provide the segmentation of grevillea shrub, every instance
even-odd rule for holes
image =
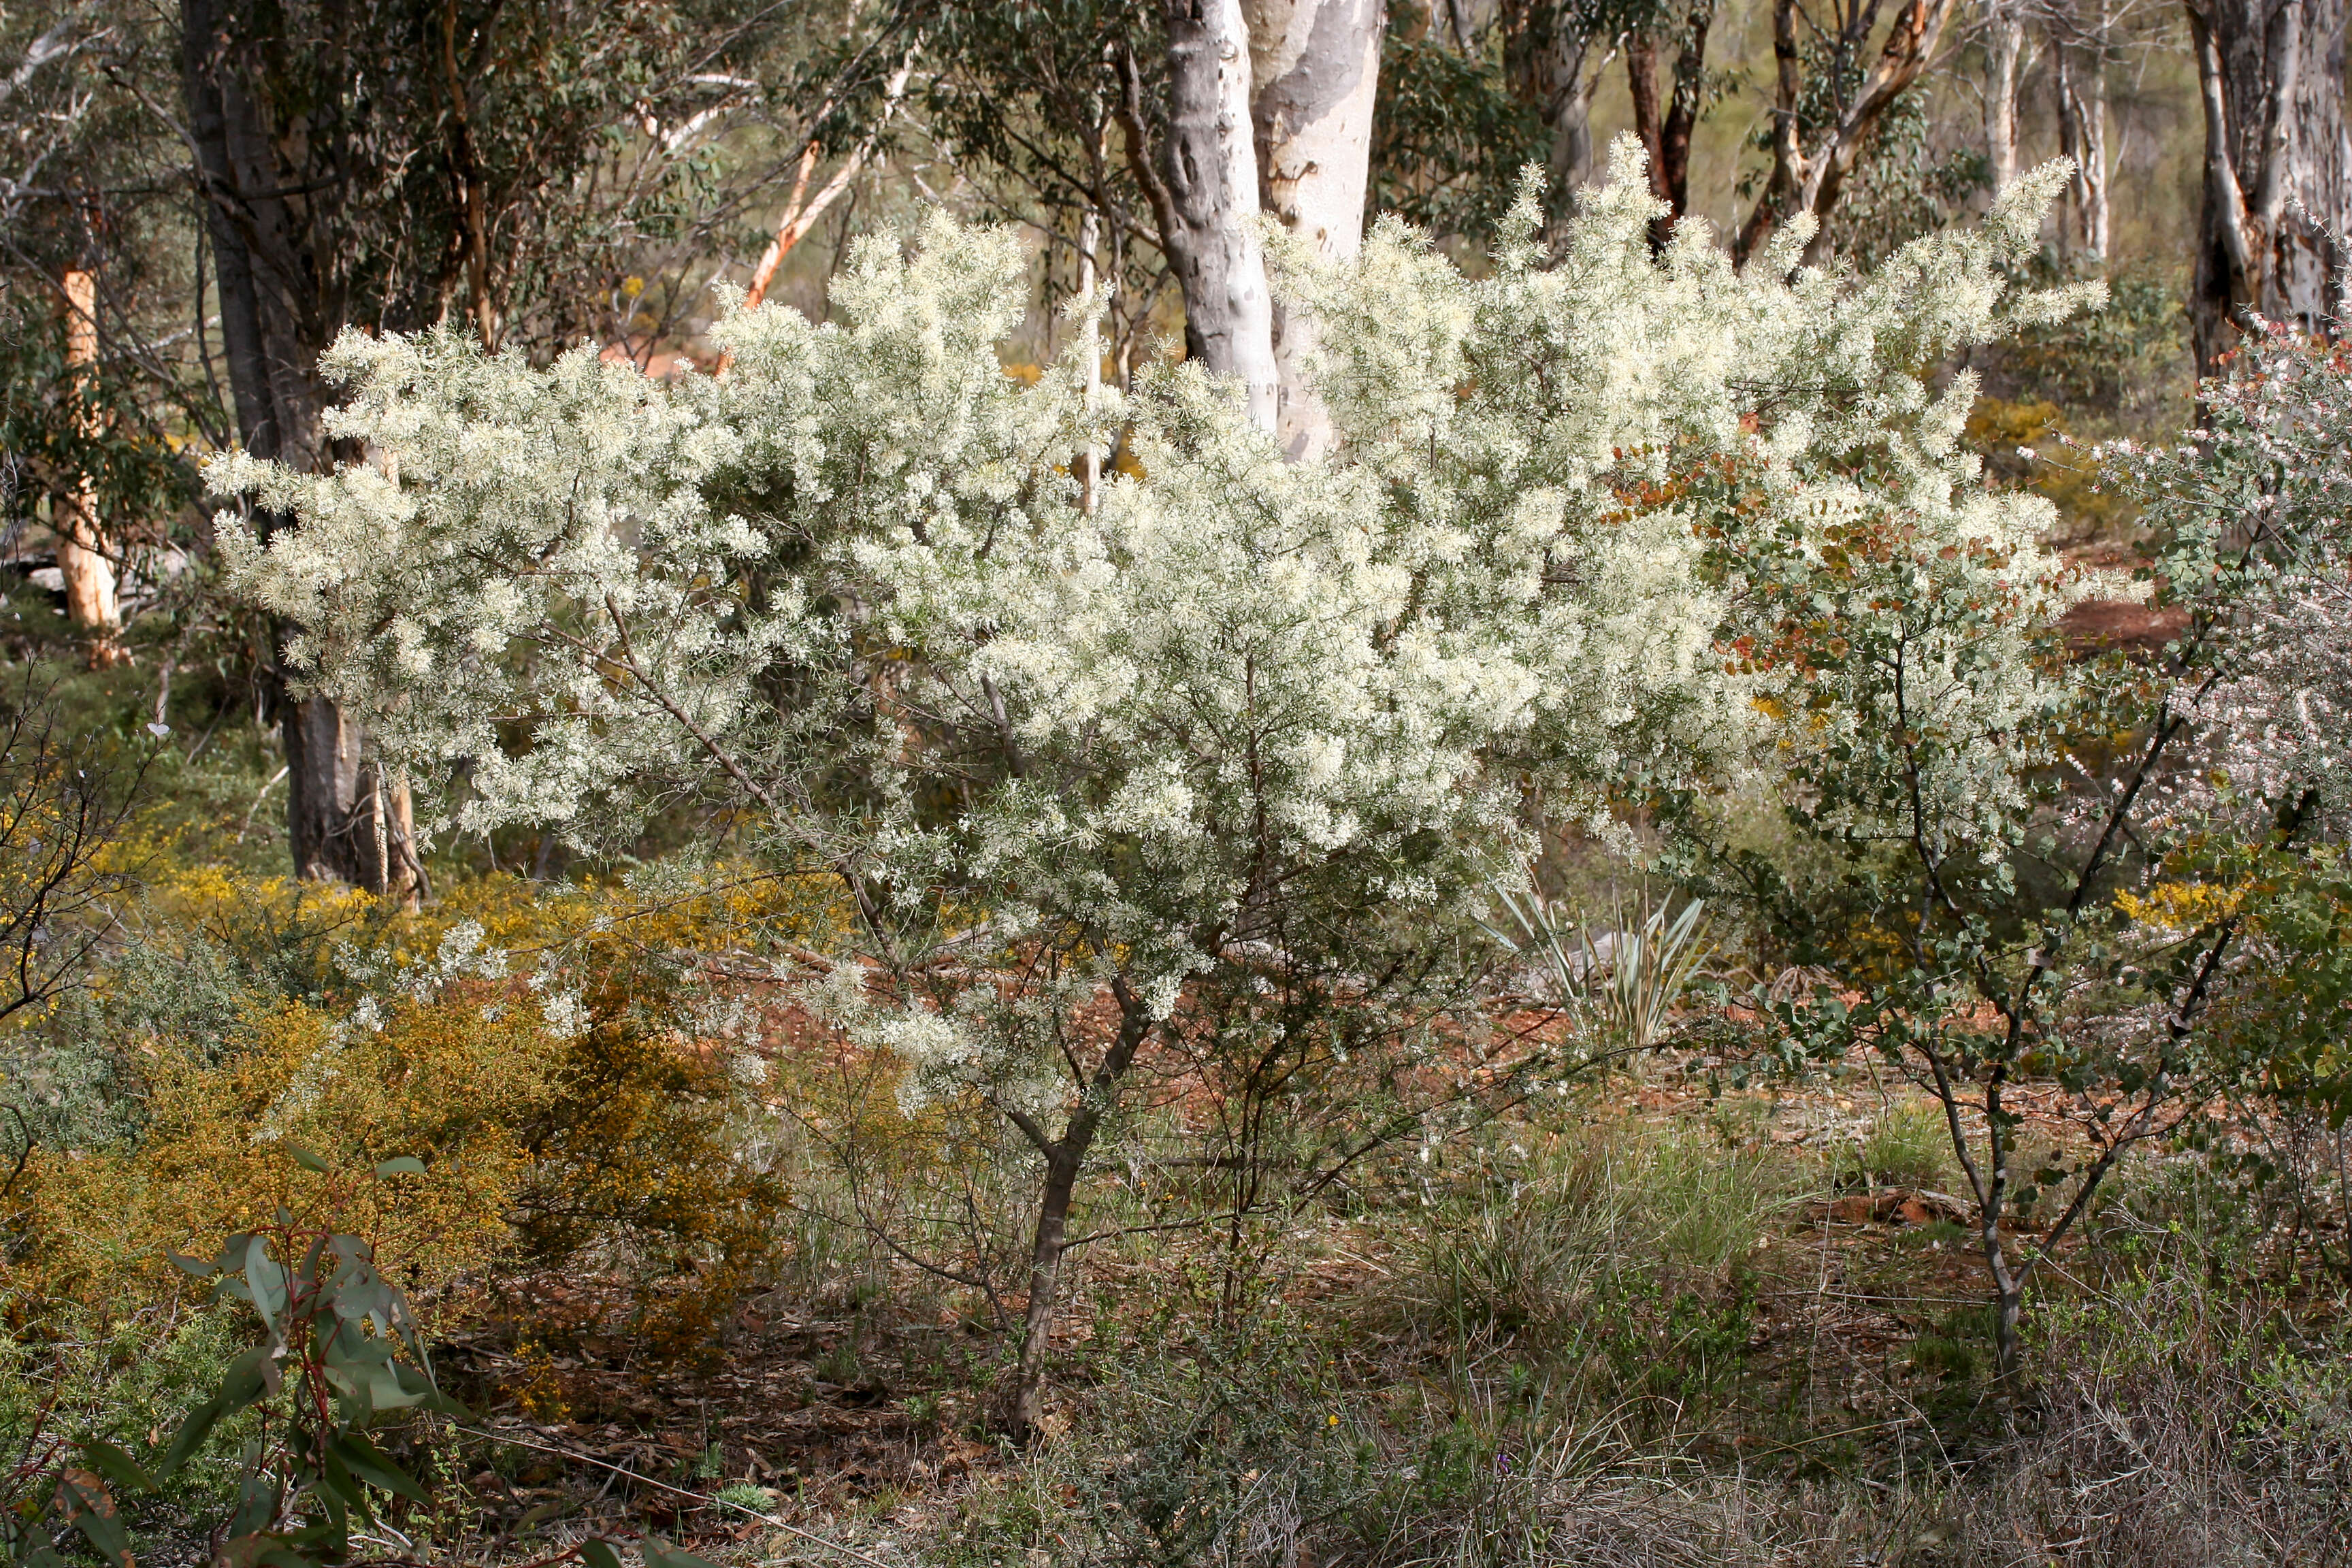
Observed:
[[[908,1101],[943,1099],[1012,1121],[1037,1152],[1042,1192],[1015,1426],[1028,1424],[1073,1191],[1131,1069],[1191,995],[1244,991],[1270,954],[1306,952],[1361,994],[1409,974],[1424,997],[1460,996],[1481,960],[1466,920],[1526,847],[1518,806],[1529,788],[1601,820],[1627,795],[1705,784],[1742,765],[1759,718],[1756,673],[1720,650],[1755,591],[1714,547],[1727,531],[1811,558],[1896,513],[1925,551],[1950,544],[1989,594],[2032,592],[2047,503],[1985,489],[1959,440],[1974,383],[1928,374],[1950,350],[2066,313],[2084,296],[2011,287],[2060,172],[2020,181],[1978,229],[1920,239],[1866,279],[1802,270],[1794,230],[1740,272],[1692,225],[1655,258],[1639,155],[1628,142],[1551,266],[1538,265],[1536,191],[1525,190],[1489,277],[1467,278],[1422,237],[1391,222],[1342,269],[1289,258],[1289,289],[1322,322],[1321,383],[1342,439],[1330,458],[1291,464],[1196,367],[1155,370],[1125,395],[1088,393],[1080,347],[1028,385],[1003,374],[996,347],[1022,318],[1024,262],[1011,235],[930,218],[911,248],[869,240],[835,287],[838,325],[766,307],[722,322],[731,371],[666,387],[579,350],[543,370],[449,333],[341,340],[324,363],[348,394],[332,432],[372,458],[315,478],[232,456],[211,480],[289,527],[221,526],[227,567],[246,594],[306,629],[289,650],[315,686],[350,705],[415,785],[452,779],[440,825],[555,824],[583,842],[612,842],[661,806],[699,801],[723,811],[779,865],[836,877],[857,923],[809,1005],[855,1041],[903,1058]],[[1082,506],[1071,456],[1118,436],[1140,463]],[[2037,699],[1953,679],[1942,694],[1974,713]]]
[[[1757,675],[1757,703],[1769,718],[1780,815],[1793,839],[1844,856],[1843,899],[1863,915],[1844,951],[1807,954],[1808,902],[1698,794],[1683,796],[1675,820],[1721,880],[1754,894],[1800,940],[1800,955],[1838,962],[1855,990],[1780,1005],[1778,1034],[1794,1054],[1866,1047],[1904,1069],[1939,1100],[1974,1203],[2005,1376],[2018,1373],[2027,1288],[2135,1147],[2175,1138],[2211,1137],[2215,1110],[2284,1093],[2324,1108],[2347,1103],[2338,1044],[2349,994],[2341,937],[2346,715],[2351,707],[2344,436],[2352,429],[2352,381],[2342,353],[2268,331],[2208,390],[2210,425],[2177,448],[2105,452],[2103,482],[2129,487],[2150,531],[2151,552],[2136,586],[2173,633],[2160,648],[2096,657],[2068,644],[2061,615],[2087,584],[2030,544],[1986,529],[1956,537],[1931,531],[1898,503],[1830,519],[1816,534],[1727,526],[1717,538],[1725,571],[1749,585],[1732,646]],[[2057,1095],[2020,1095],[2025,1079],[2055,1084]],[[2004,1239],[2003,1222],[2030,1221],[2025,1238]]]

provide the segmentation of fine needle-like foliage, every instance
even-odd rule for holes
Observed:
[[[2299,970],[2284,1009],[2262,1002],[2259,953],[2326,947],[2342,921],[2330,884],[2342,835],[2344,365],[2279,334],[2209,392],[2214,415],[2197,448],[2106,455],[2147,505],[2153,546],[2142,589],[2172,627],[2160,646],[2133,658],[2070,645],[2060,619],[2086,580],[1986,518],[1956,536],[1921,528],[1908,507],[1881,505],[1832,520],[1814,538],[1727,531],[1724,557],[1754,585],[1736,647],[1760,681],[1787,825],[1814,847],[1846,857],[1868,954],[1839,953],[1853,988],[1780,1006],[1781,1040],[1823,1056],[1867,1046],[1934,1095],[1974,1205],[2002,1382],[2016,1385],[2026,1296],[2136,1148],[2196,1132],[2208,1107],[2277,1092],[2340,1104],[2340,1071],[2324,1040],[2341,1032],[2341,988],[2320,959]],[[1771,865],[1696,805],[1679,817],[1716,871],[1768,904],[1797,909]],[[2058,1152],[2025,1153],[2053,1126],[2066,1134]]]
[[[1415,232],[1384,222],[1344,268],[1290,258],[1291,288],[1322,322],[1322,383],[1341,439],[1329,458],[1288,464],[1225,387],[1182,365],[1090,400],[1079,350],[1027,386],[1003,374],[995,349],[1022,314],[1022,258],[1011,236],[931,217],[911,247],[868,240],[833,290],[839,325],[767,306],[723,323],[731,371],[667,388],[578,350],[542,371],[451,333],[342,339],[324,365],[349,391],[332,432],[370,459],[310,477],[237,455],[214,465],[213,485],[299,522],[262,540],[225,515],[221,551],[244,592],[305,629],[292,648],[313,684],[362,715],[388,762],[422,790],[448,781],[442,826],[552,823],[583,842],[610,842],[664,805],[716,805],[782,867],[836,877],[855,921],[854,954],[806,994],[834,1027],[903,1062],[906,1102],[944,1100],[1009,1117],[1037,1152],[1043,1181],[1013,1426],[1029,1426],[1073,1191],[1132,1067],[1194,997],[1245,991],[1253,969],[1308,946],[1360,993],[1402,973],[1433,994],[1465,986],[1481,961],[1462,936],[1526,846],[1517,805],[1530,783],[1601,817],[1625,791],[1704,787],[1737,767],[1767,689],[1726,647],[1756,592],[1717,547],[1727,535],[1827,557],[1864,521],[1899,514],[1913,538],[1968,550],[1990,593],[2039,582],[2046,502],[1985,490],[1958,439],[1974,383],[1934,384],[1925,369],[1953,349],[2070,311],[2083,294],[2020,292],[2008,282],[2062,171],[2019,182],[1979,230],[1919,240],[1867,279],[1801,269],[1798,228],[1738,271],[1691,223],[1655,258],[1639,153],[1628,141],[1550,267],[1538,262],[1537,185],[1525,185],[1491,277],[1470,279]],[[1115,477],[1082,509],[1070,458],[1122,433],[1145,478]],[[1954,654],[1939,701],[1993,708],[2035,701],[2032,689],[1972,689]],[[1942,784],[1959,811],[2007,786],[1971,776]]]

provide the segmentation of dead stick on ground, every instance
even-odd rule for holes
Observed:
[[[452,1422],[453,1429],[494,1441],[510,1444],[599,1468],[650,1487],[704,1504],[730,1509],[803,1540],[874,1568],[888,1568],[876,1559],[790,1524],[775,1517],[724,1499],[715,1498],[665,1483],[610,1462],[554,1446],[538,1443],[507,1433],[474,1428]]]

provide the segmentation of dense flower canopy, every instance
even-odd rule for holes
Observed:
[[[1004,375],[996,353],[1024,309],[1024,260],[1012,237],[933,216],[911,247],[869,240],[835,289],[838,324],[766,306],[726,320],[730,373],[665,387],[580,349],[544,371],[450,335],[342,339],[328,367],[352,392],[333,427],[371,457],[318,479],[233,457],[212,480],[298,527],[221,531],[236,581],[303,630],[293,651],[316,685],[359,712],[392,763],[420,783],[450,777],[455,824],[553,823],[591,840],[697,795],[737,806],[776,845],[843,874],[888,962],[984,917],[993,939],[1045,938],[1117,970],[1164,1014],[1179,985],[1288,900],[1339,923],[1462,900],[1510,863],[1520,790],[1533,784],[1598,813],[1624,790],[1699,782],[1736,766],[1785,670],[1740,654],[1780,616],[1741,562],[1822,563],[1870,525],[1954,550],[1998,583],[2042,581],[2044,502],[1986,489],[1958,438],[1975,385],[1928,372],[1951,349],[2075,309],[2080,294],[2018,291],[2003,268],[2029,251],[2059,170],[2019,183],[1977,230],[1920,239],[1867,279],[1799,268],[1800,230],[1738,271],[1695,224],[1654,258],[1638,153],[1627,142],[1556,259],[1537,256],[1532,186],[1489,277],[1469,278],[1411,229],[1385,221],[1347,268],[1287,257],[1291,289],[1322,321],[1322,374],[1341,441],[1331,458],[1287,464],[1225,387],[1179,365],[1090,401],[1075,352],[1031,386]],[[1079,506],[1072,458],[1118,437],[1141,467]],[[1946,695],[1994,724],[2012,694],[1958,680]]]
[[[2229,377],[2209,384],[2206,427],[2179,447],[2140,448],[2124,443],[2106,453],[2110,465],[2144,496],[2164,547],[2154,573],[2168,599],[2190,614],[2172,704],[2194,727],[2193,755],[2159,787],[2164,816],[2194,830],[2216,814],[2250,814],[2263,829],[2284,811],[2302,809],[2304,837],[2343,836],[2352,816],[2352,456],[2344,438],[2352,426],[2352,359],[2341,343],[2315,344],[2289,330],[2260,321]]]

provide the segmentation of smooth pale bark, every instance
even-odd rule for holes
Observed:
[[[84,474],[70,493],[57,498],[56,551],[70,622],[93,633],[89,656],[94,666],[112,665],[121,658],[117,579],[102,531],[94,482]],[[95,274],[83,270],[68,270],[62,277],[67,313],[67,363],[69,374],[83,378],[95,376],[98,355]],[[97,413],[88,405],[89,391],[86,384],[76,388],[84,404],[77,417],[86,436],[95,436]]]
[[[1098,287],[1097,251],[1101,242],[1100,213],[1090,206],[1082,216],[1078,239],[1079,265],[1079,297],[1087,302],[1082,328],[1088,342],[1085,359],[1084,407],[1090,416],[1098,405],[1101,382],[1101,353],[1099,322],[1096,313],[1095,297]],[[1102,452],[1090,441],[1080,458],[1078,468],[1082,510],[1091,516],[1097,508],[1101,477]]]
[[[1996,194],[2014,181],[2019,168],[2018,93],[2026,41],[2024,0],[1988,0],[1986,22],[1986,82],[1984,91],[1984,128],[1990,176]]]
[[[1168,136],[1159,167],[1147,185],[1185,303],[1187,355],[1212,372],[1242,381],[1252,420],[1268,432],[1275,430],[1280,375],[1274,353],[1271,298],[1257,226],[1260,184],[1252,118],[1253,80],[1248,33],[1239,0],[1170,0],[1166,12],[1170,89]],[[1131,137],[1139,120],[1130,99],[1129,117]]]
[[[2187,6],[2205,113],[2204,191],[2191,301],[2192,330],[2200,374],[2210,374],[2238,338],[2248,311],[2315,333],[2327,330],[2344,303],[2344,269],[2335,237],[2352,235],[2352,146],[2344,110],[2347,0],[2198,0]]]
[[[2104,266],[2109,245],[2109,178],[2106,126],[2107,96],[2105,76],[2111,23],[2107,0],[2091,0],[2069,22],[2069,30],[2056,52],[2054,64],[2060,116],[2061,150],[2074,164],[2066,203],[2067,246],[2086,266]]]
[[[1588,72],[1587,66],[1597,37],[1575,10],[1554,0],[1499,0],[1496,21],[1502,31],[1505,76],[1507,88],[1519,101],[1535,110],[1548,132],[1547,215],[1554,236],[1572,209],[1575,194],[1591,182],[1595,162],[1591,123],[1591,100],[1608,57]]]
[[[1365,218],[1378,71],[1386,19],[1384,0],[1242,0],[1251,48],[1255,146],[1263,208],[1328,259],[1348,260],[1360,250]],[[1307,379],[1305,366],[1315,347],[1312,322],[1276,300],[1272,314],[1272,336],[1278,377],[1276,436],[1286,455],[1297,461],[1321,454],[1332,440],[1328,413]]]
[[[270,115],[247,87],[249,45],[237,40],[213,0],[183,0],[184,87],[213,261],[224,353],[241,437],[248,452],[302,471],[319,472],[332,460],[320,427],[329,395],[315,374],[318,356],[345,322],[348,308],[302,202],[315,169],[284,161],[303,154],[305,139],[274,134]],[[415,898],[425,885],[407,823],[406,790],[381,780],[365,758],[363,737],[331,700],[295,698],[281,664],[278,671],[280,731],[288,772],[289,850],[298,877],[349,881],[375,892]],[[291,521],[266,514],[256,521],[266,536]]]

